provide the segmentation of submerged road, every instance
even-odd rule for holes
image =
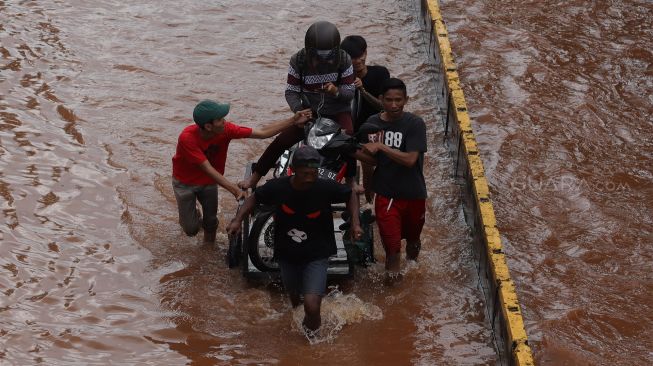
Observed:
[[[269,0],[246,3],[229,0],[216,2],[46,0],[42,1],[0,1],[0,353],[0,364],[124,364],[217,365],[230,364],[493,365],[497,362],[455,181],[450,177],[452,162],[442,143],[442,127],[435,106],[433,71],[418,18],[418,2]],[[538,364],[625,365],[652,363],[653,252],[653,120],[653,6],[648,1],[538,3],[463,1],[441,1],[492,195],[505,250],[520,299],[529,340]],[[411,98],[407,108],[425,118],[431,143],[425,162],[428,188],[427,221],[419,265],[408,267],[401,287],[383,287],[381,264],[360,272],[326,299],[324,310],[329,332],[323,342],[311,346],[295,328],[297,317],[276,285],[251,284],[225,265],[226,237],[222,234],[212,248],[180,233],[170,181],[171,159],[179,132],[190,122],[193,105],[200,99],[211,98],[232,102],[231,121],[251,127],[290,115],[283,96],[288,57],[302,46],[304,30],[314,21],[323,19],[337,23],[342,35],[361,34],[369,40],[368,62],[388,67],[392,75],[406,80]],[[259,142],[238,141],[231,144],[226,176],[235,181],[266,146]],[[236,207],[232,198],[220,190],[221,229]]]
[[[86,1],[0,2],[1,77],[0,82],[0,203],[3,215],[0,255],[0,289],[4,294],[0,308],[0,363],[91,364],[210,364],[426,364],[494,364],[496,357],[469,245],[469,234],[450,173],[451,161],[442,144],[442,129],[435,113],[432,72],[418,18],[417,3],[290,1],[260,1],[247,6],[236,0],[214,4],[180,1],[122,3]],[[407,82],[411,98],[407,109],[423,116],[429,126],[428,137],[433,143],[427,155],[428,211],[420,264],[406,269],[404,284],[389,289],[382,284],[382,264],[366,269],[327,298],[324,311],[328,333],[323,342],[311,346],[295,328],[296,316],[277,286],[253,285],[225,265],[226,238],[222,234],[214,247],[202,246],[198,238],[185,238],[178,227],[170,180],[171,160],[178,134],[191,120],[192,108],[199,99],[212,98],[232,102],[231,120],[250,127],[290,115],[283,96],[288,59],[302,44],[306,27],[319,19],[329,19],[340,27],[342,35],[361,34],[369,40],[369,63],[384,65]],[[225,174],[234,181],[242,176],[245,164],[259,156],[265,145],[258,142],[239,141],[232,144]],[[232,198],[220,190],[221,228],[236,208]]]

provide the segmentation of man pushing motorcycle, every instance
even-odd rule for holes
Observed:
[[[322,297],[326,290],[327,271],[329,264],[329,257],[335,254],[337,249],[334,230],[332,204],[345,202],[352,218],[352,236],[357,240],[363,235],[358,216],[359,205],[357,194],[347,185],[340,184],[333,180],[318,178],[318,169],[322,157],[314,147],[304,145],[295,150],[291,163],[294,174],[269,181],[255,190],[253,195],[249,196],[234,218],[227,227],[227,234],[234,235],[240,233],[242,220],[254,210],[258,203],[274,207],[274,255],[280,266],[282,281],[294,307],[300,306],[302,293],[305,316],[303,323],[306,330],[313,332],[321,326],[320,310]]]

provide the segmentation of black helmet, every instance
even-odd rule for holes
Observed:
[[[306,51],[310,56],[318,58],[322,60],[333,60],[339,55],[340,43],[340,35],[336,26],[328,21],[319,21],[311,25],[307,31],[305,37],[305,47]]]

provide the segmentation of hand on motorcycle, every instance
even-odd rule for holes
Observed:
[[[352,236],[352,240],[358,240],[362,237],[363,233],[363,230],[359,223],[358,225],[353,225],[351,232]]]
[[[330,94],[334,96],[338,96],[339,92],[338,87],[332,83],[330,82],[328,82],[323,85],[323,89],[325,92]]]
[[[250,184],[248,179],[244,179],[246,180],[239,181],[237,184],[240,189],[245,190],[249,189],[250,188]]]
[[[238,183],[238,187],[243,190],[253,189],[257,184],[261,178],[261,175],[255,171],[253,171],[251,175]]]
[[[247,197],[247,191],[243,190],[236,184],[231,184],[228,189],[234,196],[238,202],[239,201]]]
[[[303,127],[304,124],[312,118],[312,113],[311,109],[302,109],[304,110],[297,111],[293,117],[293,124],[298,127]]]
[[[236,220],[235,218],[231,220],[231,222],[226,226],[226,231],[228,235],[237,235],[241,230],[241,222]]]
[[[372,155],[376,155],[379,150],[385,145],[379,142],[372,142],[374,143],[369,143],[363,144],[363,150],[367,152]]]
[[[357,76],[354,82],[355,87],[358,89],[364,89],[363,87],[362,80],[359,78]]]
[[[352,190],[358,195],[365,193],[365,188],[361,185],[354,183],[352,186]]]

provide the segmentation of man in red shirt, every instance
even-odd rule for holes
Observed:
[[[218,223],[217,216],[217,184],[233,194],[236,199],[242,198],[246,194],[234,183],[223,177],[229,142],[233,139],[249,138],[262,139],[270,137],[291,126],[304,124],[311,116],[310,109],[298,111],[290,118],[270,123],[259,128],[243,127],[224,120],[229,111],[231,105],[210,100],[204,100],[197,104],[193,112],[194,125],[186,126],[179,136],[175,154],[172,159],[173,171],[172,183],[178,207],[180,225],[187,235],[194,236],[200,231],[200,220],[204,231],[204,243],[214,243]],[[197,200],[202,207],[203,217],[196,205]]]

